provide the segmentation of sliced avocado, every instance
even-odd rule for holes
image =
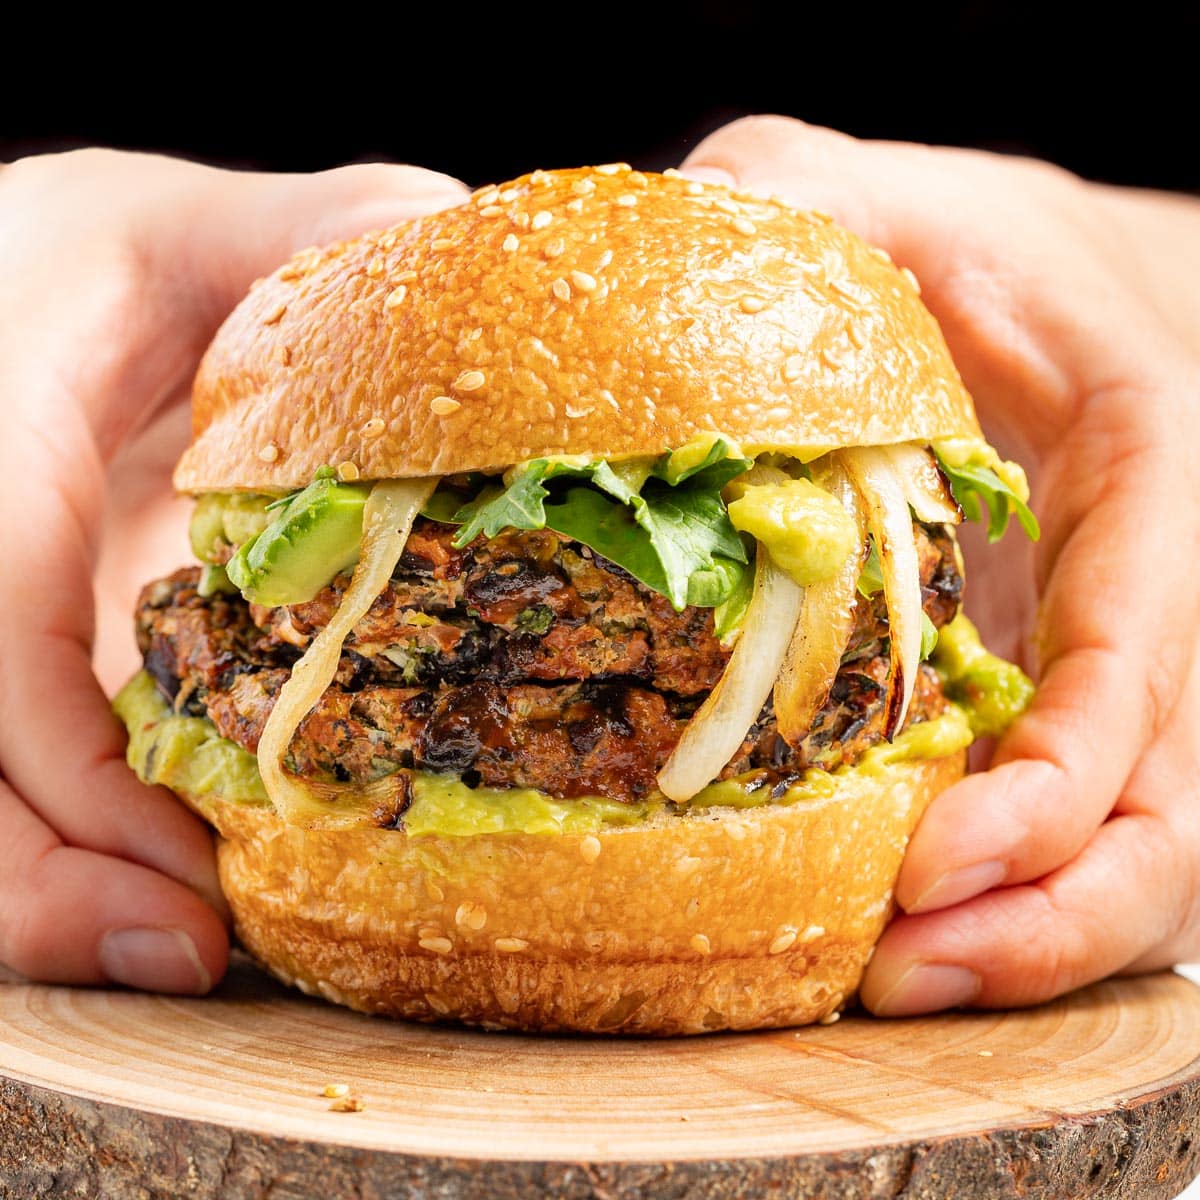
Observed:
[[[209,597],[218,593],[236,594],[238,590],[229,579],[224,567],[218,564],[206,563],[202,568],[197,588],[198,594],[202,597]]]
[[[219,552],[231,546],[238,546],[262,531],[272,521],[268,507],[274,499],[270,496],[254,493],[209,493],[199,497],[190,522],[189,533],[193,553],[203,562],[216,562]]]
[[[332,471],[324,468],[305,489],[273,507],[273,518],[264,530],[244,543],[226,565],[227,576],[248,601],[272,607],[307,602],[342,571],[354,564],[359,557],[364,507],[370,486],[338,483]]]

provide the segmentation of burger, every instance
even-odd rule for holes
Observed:
[[[831,1021],[849,1001],[887,919],[906,842],[930,800],[962,774],[972,738],[999,732],[1030,700],[1029,680],[983,648],[960,608],[964,576],[954,530],[965,513],[1000,536],[1012,515],[1035,537],[1023,473],[992,450],[913,275],[821,214],[682,178],[614,166],[535,173],[477,193],[460,207],[298,256],[255,286],[217,334],[194,379],[192,440],[175,471],[176,488],[197,498],[190,536],[198,562],[144,588],[135,619],[144,667],[114,702],[130,733],[128,762],[144,781],[166,784],[217,829],[220,874],[242,944],[279,979],[367,1013],[531,1030],[674,1034]]]

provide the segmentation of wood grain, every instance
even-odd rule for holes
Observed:
[[[1175,975],[1106,982],[1038,1010],[883,1022],[853,1015],[830,1027],[670,1041],[535,1038],[400,1024],[364,1017],[286,992],[240,962],[216,998],[193,1000],[0,982],[0,1196],[31,1196],[360,1197],[657,1197],[792,1196],[817,1197],[1147,1197],[1176,1195],[1200,1167],[1200,989]],[[366,1105],[360,1113],[333,1113],[321,1089],[342,1082]]]

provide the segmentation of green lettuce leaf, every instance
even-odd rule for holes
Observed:
[[[729,457],[725,443],[717,442],[702,461],[674,475],[674,485],[664,478],[668,456],[663,456],[639,488],[633,487],[627,474],[615,472],[603,459],[582,466],[541,459],[527,464],[503,490],[488,489],[453,515],[462,526],[453,542],[459,549],[479,536],[496,537],[503,529],[551,529],[588,546],[670,600],[677,611],[688,605],[716,608],[739,589],[748,561],[744,545],[730,522],[720,492],[728,481],[750,468],[750,460]],[[579,480],[574,486],[555,488],[545,486],[556,480]]]
[[[1025,502],[990,468],[978,465],[951,467],[939,458],[939,463],[950,483],[953,494],[968,520],[982,521],[981,501],[988,511],[988,541],[997,542],[1005,533],[1011,516],[1015,515],[1022,528],[1031,540],[1036,541],[1040,535],[1039,523]]]

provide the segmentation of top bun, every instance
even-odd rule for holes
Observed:
[[[611,458],[662,453],[713,429],[729,435],[748,453],[776,450],[808,457],[834,447],[981,436],[972,404],[912,275],[826,217],[716,186],[613,166],[533,173],[504,186],[483,188],[461,206],[326,248],[304,251],[255,287],[225,322],[200,365],[194,386],[193,441],[174,473],[180,491],[286,490],[305,485],[323,464],[366,479],[434,475],[502,467],[544,455],[589,454]]]

